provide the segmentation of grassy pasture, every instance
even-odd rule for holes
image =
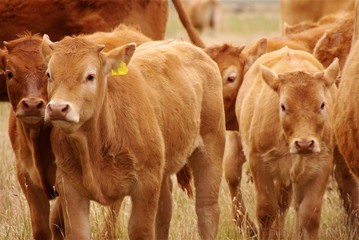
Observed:
[[[8,125],[7,121],[10,108],[9,103],[0,103],[0,240],[16,240],[31,239],[31,228],[27,203],[16,178],[15,161],[7,133]],[[277,9],[250,11],[235,13],[228,10],[232,8],[224,5],[219,30],[216,34],[206,31],[202,36],[208,45],[227,42],[235,45],[250,44],[260,37],[278,35],[279,14]],[[324,198],[319,239],[353,239],[353,230],[346,229],[345,214],[340,200],[335,182],[331,181]],[[179,189],[174,180],[173,207],[173,214],[170,232],[170,239],[179,240],[199,239],[197,232],[196,217],[194,206],[194,200],[190,199]],[[227,185],[222,181],[219,200],[221,212],[218,239],[225,240],[240,239],[248,239],[246,233],[237,229],[233,223],[231,213],[231,201]],[[92,228],[92,239],[101,239],[101,232],[104,218],[106,214],[106,208],[92,202],[90,216]],[[166,38],[181,38],[188,40],[187,36],[178,20],[176,13],[171,8],[168,24]],[[255,204],[253,184],[247,181],[247,177],[244,172],[244,178],[242,182],[242,193],[250,215],[254,219]],[[117,225],[119,239],[127,239],[127,222],[129,217],[131,205],[130,201],[126,197]],[[292,207],[286,219],[285,234],[285,239],[295,239],[293,232],[295,228],[295,215]]]

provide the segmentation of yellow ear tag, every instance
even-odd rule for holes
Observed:
[[[117,69],[114,70],[113,68],[111,71],[111,75],[114,76],[119,76],[126,75],[128,72],[128,68],[126,64],[126,63],[121,61]]]

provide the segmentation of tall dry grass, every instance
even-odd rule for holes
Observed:
[[[15,160],[8,137],[7,130],[8,126],[7,121],[10,108],[9,103],[0,103],[0,240],[15,240],[32,239],[29,212],[26,200],[20,188],[16,178]],[[222,13],[219,33],[204,33],[204,39],[208,44],[228,42],[238,45],[250,43],[263,36],[274,35],[278,34],[278,11],[265,11],[261,12],[245,12],[238,14],[228,12]],[[343,239],[354,240],[354,230],[348,229],[345,220],[345,215],[335,182],[331,181],[324,198],[319,239],[332,240]],[[173,202],[173,214],[170,231],[170,239],[177,240],[186,240],[199,239],[197,232],[196,217],[194,206],[194,200],[188,198],[174,183]],[[249,239],[245,232],[236,228],[231,215],[231,200],[227,185],[223,179],[221,186],[219,202],[221,211],[218,238],[222,240],[243,239]],[[90,214],[92,239],[101,239],[101,232],[106,214],[106,208],[92,202]],[[130,200],[126,197],[117,224],[117,234],[120,239],[127,239],[127,223],[131,209]],[[249,211],[250,216],[254,219],[255,209],[254,188],[252,183],[248,182],[245,173],[242,185],[243,197]],[[179,23],[176,14],[171,10],[166,38],[188,38]],[[297,239],[294,235],[295,223],[295,215],[292,207],[286,218],[284,239]]]

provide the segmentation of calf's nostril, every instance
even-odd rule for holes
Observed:
[[[43,107],[43,102],[41,100],[36,106],[36,108],[40,109],[41,108]]]
[[[64,112],[64,113],[68,111],[69,107],[69,105],[67,104],[63,107],[62,112]]]
[[[23,101],[23,107],[25,108],[29,108],[29,105],[25,102],[27,101]]]
[[[309,144],[308,148],[311,150],[314,148],[314,142],[312,139]]]

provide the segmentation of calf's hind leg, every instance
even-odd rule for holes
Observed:
[[[239,134],[240,133],[232,131],[227,133],[227,138],[224,157],[224,161],[223,165],[225,178],[229,188],[231,194],[232,204],[232,211],[236,224],[240,228],[245,227],[251,237],[252,236],[256,235],[256,229],[255,225],[248,216],[247,211],[242,198],[241,187],[242,171],[242,167],[246,160],[243,152]]]
[[[128,227],[129,239],[155,239],[155,231],[156,213],[158,208],[158,204],[160,192],[161,179],[160,172],[156,169],[148,168],[138,174],[141,178],[133,189],[131,193],[132,206],[131,215],[129,220]]]
[[[272,176],[270,174],[267,170],[263,163],[259,153],[254,153],[250,152],[248,159],[250,164],[250,168],[252,173],[256,191],[256,214],[258,222],[259,230],[259,239],[270,239],[270,235],[272,226],[277,216],[278,205],[278,201],[277,197],[275,193],[275,187]]]
[[[159,200],[157,213],[156,218],[156,239],[168,239],[170,223],[172,215],[172,181],[170,177],[171,176],[164,176],[162,180],[160,196]]]
[[[212,142],[206,145],[202,148],[196,149],[191,156],[189,160],[193,171],[194,180],[196,195],[196,212],[198,219],[198,226],[199,234],[202,239],[215,239],[218,231],[219,215],[218,197],[222,173],[222,163],[224,147],[224,140],[222,145],[217,142]]]

